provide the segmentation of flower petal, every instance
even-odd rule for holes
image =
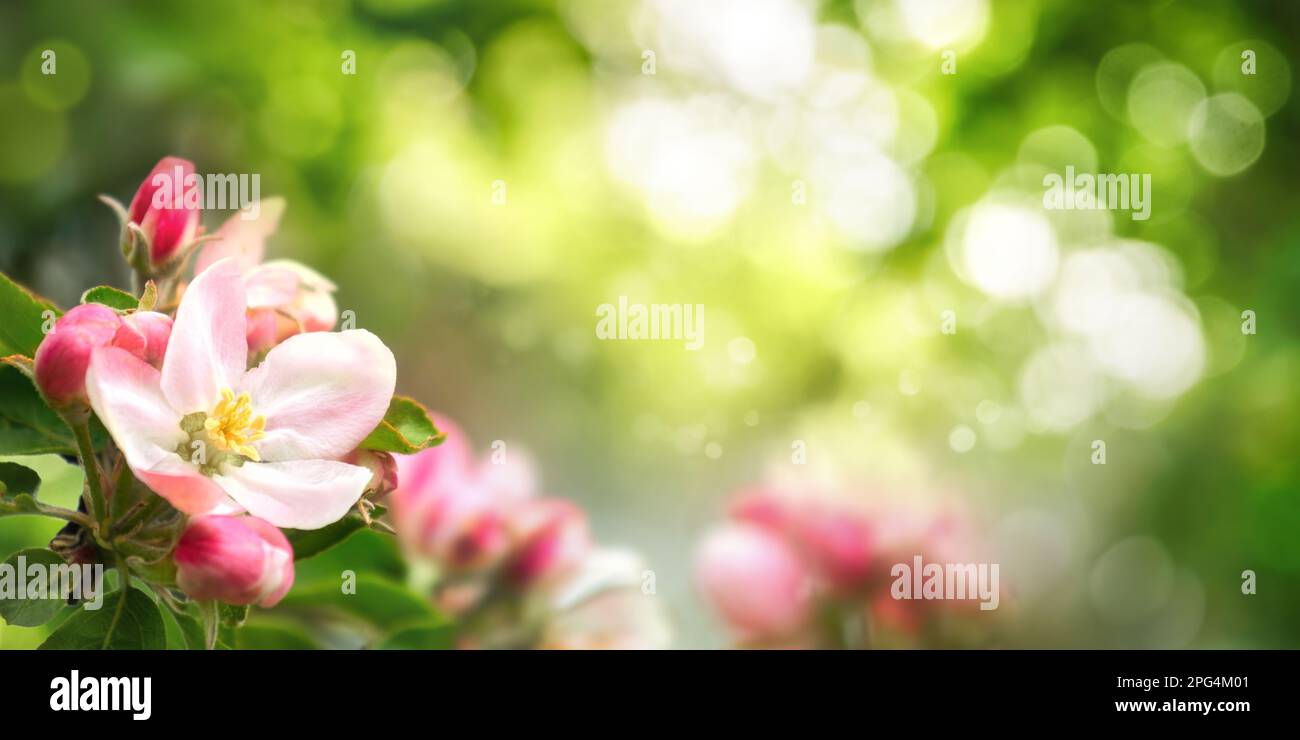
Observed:
[[[256,205],[256,216],[252,215],[253,205],[230,216],[216,232],[217,239],[204,245],[196,262],[196,274],[202,272],[219,260],[229,257],[234,258],[242,271],[248,271],[261,263],[265,248],[265,240],[275,232],[285,208],[285,199],[281,197],[273,197],[259,200]]]
[[[126,350],[111,346],[95,349],[86,376],[87,394],[96,413],[132,465],[150,466],[155,460],[150,457],[150,448],[173,450],[188,438],[180,426],[181,415],[173,409],[161,392],[159,371]]]
[[[344,516],[360,497],[371,477],[370,471],[365,468],[335,461],[321,460],[298,460],[285,462],[255,463],[247,462],[240,466],[227,466],[223,473],[213,478],[230,496],[250,513],[280,527],[315,529],[331,524]]]
[[[261,308],[277,308],[287,306],[294,301],[298,293],[300,281],[298,275],[292,271],[271,265],[259,265],[245,273],[245,286],[247,293],[248,307],[252,309]]]
[[[171,407],[160,390],[160,372],[125,350],[113,347],[102,347],[94,352],[86,378],[88,396],[97,415],[104,424],[138,479],[182,511],[192,514],[236,510],[222,490],[201,474],[195,466],[177,455],[174,450],[188,438],[180,427],[180,414]]]
[[[296,279],[294,294],[291,301],[284,306],[285,310],[302,324],[305,332],[332,330],[338,319],[338,310],[332,294],[336,289],[335,284],[316,271],[296,261],[283,259],[268,262],[263,266],[267,269],[294,275]]]
[[[243,512],[243,508],[231,499],[221,487],[198,471],[197,467],[174,454],[169,453],[159,457],[157,462],[147,468],[131,467],[138,479],[182,512],[192,515],[207,514],[234,514]]]
[[[200,274],[186,290],[177,312],[162,368],[162,390],[172,407],[183,414],[198,411],[210,411],[219,398],[221,389],[236,387],[247,364],[246,317],[246,299],[240,271],[232,261],[221,260]]]
[[[316,332],[293,336],[271,350],[262,364],[247,373],[239,390],[249,392],[255,413],[266,416],[265,438],[254,444],[264,461],[339,459],[353,450],[381,421],[389,405],[395,385],[396,369],[393,354],[375,335],[361,329],[337,333]]]

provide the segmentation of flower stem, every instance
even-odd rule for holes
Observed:
[[[199,604],[204,623],[205,631],[205,649],[210,650],[215,649],[218,637],[220,622],[217,603],[216,601],[206,601]]]
[[[86,476],[87,491],[89,492],[88,509],[93,520],[105,523],[109,513],[104,488],[104,484],[91,439],[88,421],[77,423],[70,423],[76,438],[80,460]]]
[[[37,511],[43,515],[79,524],[85,529],[90,530],[94,528],[94,523],[91,518],[80,512],[57,506],[45,504],[37,502]]]
[[[112,620],[105,634],[101,649],[108,649],[125,607],[131,588],[129,570],[120,558],[117,565],[121,582],[119,589],[119,597]]]

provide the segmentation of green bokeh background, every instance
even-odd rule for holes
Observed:
[[[105,3],[6,3],[0,10],[0,268],[65,306],[87,286],[128,277],[115,251],[116,221],[95,194],[127,199],[158,157],[171,153],[195,161],[200,172],[260,173],[263,196],[283,194],[290,205],[270,253],[303,261],[337,281],[339,306],[388,342],[398,356],[399,388],[459,421],[481,450],[497,438],[531,451],[547,492],[575,499],[589,510],[599,540],[636,547],[647,556],[683,647],[722,646],[724,635],[693,590],[689,556],[731,490],[762,478],[771,462],[788,459],[791,440],[807,440],[810,458],[868,480],[958,492],[994,539],[1003,517],[1016,510],[1053,511],[1078,535],[1079,562],[1055,575],[1054,597],[1027,604],[1000,645],[1159,647],[1162,621],[1108,621],[1089,595],[1092,566],[1115,544],[1136,535],[1156,540],[1191,591],[1198,623],[1188,644],[1198,647],[1300,647],[1300,226],[1295,172],[1300,113],[1294,93],[1266,119],[1266,150],[1245,172],[1221,179],[1200,168],[1185,146],[1161,149],[1106,111],[1098,96],[1097,69],[1108,50],[1139,41],[1190,69],[1214,92],[1219,54],[1242,39],[1264,39],[1296,72],[1300,6],[1290,3],[996,1],[982,42],[959,50],[957,75],[940,75],[937,52],[872,32],[870,2],[821,2],[817,17],[868,35],[874,76],[925,101],[934,113],[934,148],[908,170],[923,182],[924,218],[888,253],[865,253],[788,202],[791,175],[765,163],[730,218],[701,238],[673,232],[606,168],[605,127],[611,105],[649,84],[680,94],[703,84],[670,70],[646,79],[628,30],[636,3],[532,0],[329,0],[322,2]],[[987,397],[1014,404],[1017,369],[1041,334],[1033,307],[1001,308],[987,331],[915,332],[953,304],[963,320],[984,310],[986,298],[953,275],[942,258],[947,228],[1017,157],[1027,134],[1065,124],[1088,138],[1104,168],[1153,174],[1156,218],[1113,220],[1118,236],[1157,242],[1176,257],[1200,314],[1211,369],[1152,426],[1129,430],[1096,418],[1066,433],[1029,433],[1015,446],[954,454],[947,441],[955,423],[975,426],[975,403]],[[706,305],[706,347],[696,354],[671,343],[595,342],[594,308],[621,295],[640,301]],[[402,576],[390,544],[367,539],[316,570],[323,583],[355,557]],[[47,542],[57,523],[0,519],[0,554]],[[79,482],[58,460],[42,460],[46,496],[65,506]],[[256,645],[297,645],[272,614],[257,617]],[[42,631],[3,627],[0,646],[33,647]],[[1079,465],[1095,438],[1109,440],[1105,469]],[[729,347],[734,336],[752,340],[757,359],[738,364]],[[1259,334],[1244,338],[1237,329],[1244,308],[1257,312]],[[852,410],[864,399],[884,420],[870,430]],[[921,378],[921,394],[899,397],[901,373]],[[57,51],[58,75],[39,75],[43,49]],[[1257,571],[1258,594],[1241,595],[1244,569]],[[340,74],[343,50],[356,52],[356,75]],[[491,200],[497,180],[507,187],[506,204]]]

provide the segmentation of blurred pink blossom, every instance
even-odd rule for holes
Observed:
[[[892,567],[919,556],[928,562],[965,563],[978,556],[969,518],[952,509],[924,507],[901,498],[785,482],[741,490],[728,505],[729,521],[714,528],[703,540],[695,562],[700,589],[741,643],[750,645],[819,647],[867,645],[874,638],[891,635],[913,641],[932,620],[979,609],[972,600],[896,600],[890,593]]]

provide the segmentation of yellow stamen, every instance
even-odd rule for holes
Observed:
[[[222,389],[222,398],[204,422],[204,427],[212,444],[222,450],[230,450],[253,461],[260,461],[260,455],[250,444],[264,437],[265,417],[260,415],[254,416],[250,394],[244,391],[237,398],[230,389]]]

